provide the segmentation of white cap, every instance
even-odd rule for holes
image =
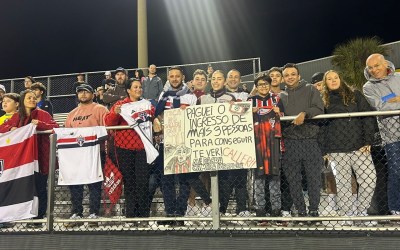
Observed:
[[[106,71],[104,75],[111,75],[111,72],[110,71]]]
[[[4,91],[6,94],[6,90],[4,85],[0,84],[0,90]]]

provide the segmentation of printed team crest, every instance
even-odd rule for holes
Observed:
[[[137,121],[139,123],[145,122],[149,120],[150,118],[150,117],[146,110],[142,110],[144,111],[138,111],[134,113],[133,113],[131,117]]]
[[[4,169],[4,160],[2,159],[0,159],[0,178],[2,176]]]
[[[141,111],[139,114],[140,119],[144,121],[146,121],[147,117],[147,115],[146,111]]]
[[[82,147],[84,145],[85,141],[84,137],[80,135],[81,136],[77,137],[77,141],[78,145]]]
[[[251,107],[251,104],[247,103],[235,103],[230,105],[230,112],[235,114],[242,115],[246,113]]]

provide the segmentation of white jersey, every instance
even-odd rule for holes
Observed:
[[[151,103],[147,100],[144,99],[139,101],[135,102],[126,103],[121,106],[121,112],[120,114],[123,118],[128,124],[130,126],[134,128],[136,132],[140,137],[143,143],[146,153],[147,159],[147,163],[152,163],[156,158],[159,155],[153,144],[152,125],[152,120],[153,116],[152,107]]]
[[[190,106],[193,106],[197,104],[197,99],[198,99],[195,94],[191,93],[187,94],[186,94],[180,97],[180,102],[181,106],[182,104]]]
[[[237,101],[247,101],[249,96],[249,94],[245,92],[228,92],[228,93],[233,95]]]
[[[59,166],[59,172],[58,185],[73,185],[88,184],[103,181],[103,175],[100,157],[100,141],[107,139],[107,132],[105,126],[94,126],[92,127],[68,128],[55,128],[54,130],[57,135],[57,143]]]

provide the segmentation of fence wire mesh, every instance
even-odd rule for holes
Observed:
[[[288,230],[297,231],[362,231],[366,230],[381,231],[398,231],[400,216],[390,215],[388,204],[392,190],[387,190],[390,175],[386,152],[379,139],[379,131],[375,132],[376,139],[370,151],[333,152],[329,153],[324,151],[322,138],[327,135],[320,134],[318,148],[304,145],[284,139],[286,149],[283,158],[292,149],[300,159],[316,152],[325,152],[320,159],[321,164],[313,164],[300,160],[295,167],[288,169],[283,159],[280,173],[276,175],[258,175],[255,170],[241,170],[219,171],[218,176],[219,200],[215,200],[211,187],[216,179],[210,178],[210,172],[170,175],[164,175],[162,159],[163,152],[162,143],[159,148],[160,155],[153,165],[147,165],[145,151],[134,151],[121,148],[122,143],[110,135],[108,142],[109,156],[123,174],[123,190],[121,196],[112,207],[101,182],[87,185],[69,186],[57,186],[58,169],[55,173],[54,186],[48,202],[52,204],[42,218],[1,224],[0,232],[48,231],[49,213],[51,216],[52,231],[124,231],[135,230],[158,231],[173,230],[192,231],[227,230],[274,231],[283,233]],[[39,209],[46,211],[47,183],[48,177],[40,175],[36,180],[40,199],[44,199]],[[341,119],[349,120],[349,118],[330,118],[317,121],[323,134],[328,133],[330,124]],[[112,129],[110,134],[122,133],[123,143],[137,143],[130,136],[130,129]],[[334,138],[341,144],[346,145],[352,141],[348,136]],[[212,223],[218,218],[218,226]],[[105,155],[101,155],[104,165]],[[350,119],[366,119],[354,117]]]

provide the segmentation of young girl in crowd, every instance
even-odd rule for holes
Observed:
[[[30,123],[37,125],[37,130],[40,131],[50,130],[54,128],[58,127],[57,123],[54,121],[49,113],[41,109],[37,108],[37,101],[35,93],[30,89],[22,92],[20,98],[18,112],[13,114],[11,118],[5,122],[0,127],[0,133],[11,131],[24,126]],[[40,134],[37,136],[38,150],[39,173],[35,174],[35,183],[38,195],[39,203],[39,207],[38,216],[34,219],[41,219],[45,217],[47,206],[47,181],[49,170],[49,134]],[[40,227],[41,223],[27,224],[33,227]]]
[[[367,216],[367,209],[369,208],[376,184],[376,173],[370,152],[370,148],[373,141],[376,130],[375,121],[374,117],[366,116],[368,117],[357,117],[333,119],[323,128],[322,151],[328,154],[329,159],[336,163],[336,170],[335,174],[337,189],[337,197],[340,216]],[[323,89],[322,96],[324,103],[326,114],[341,113],[364,112],[372,110],[365,98],[358,90],[351,89],[342,79],[338,72],[331,70],[325,73],[323,80]],[[358,184],[358,195],[359,205],[356,211],[353,210],[351,177],[354,170]],[[365,221],[366,226],[375,225],[376,221]],[[352,221],[343,221],[342,225],[349,226],[353,224]]]

